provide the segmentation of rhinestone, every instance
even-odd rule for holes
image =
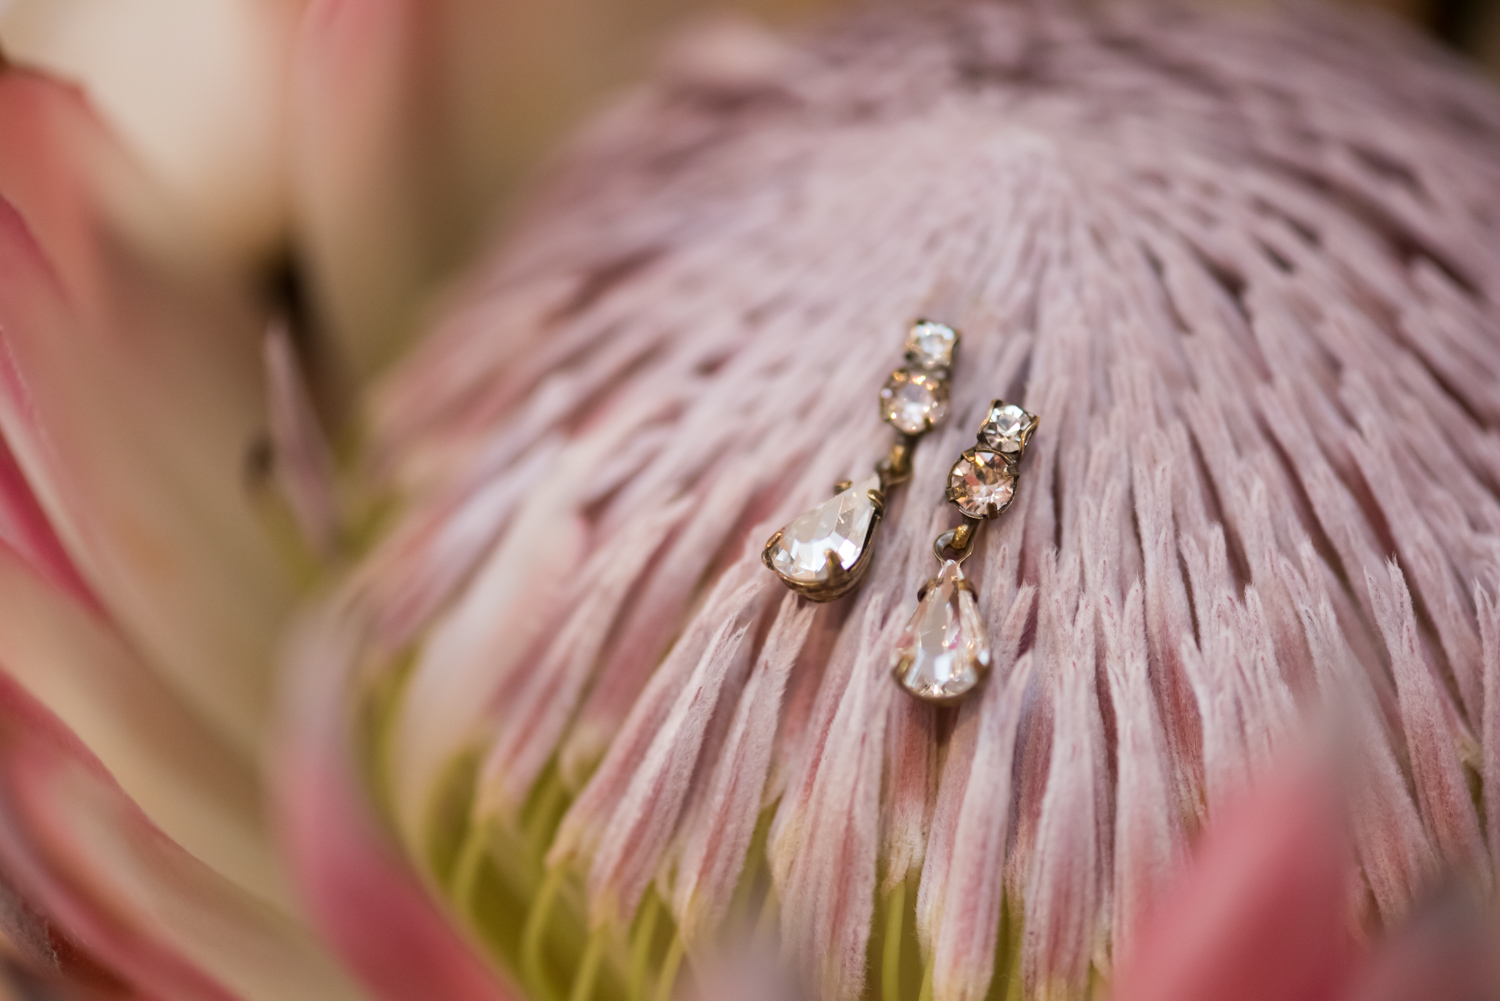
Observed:
[[[912,364],[924,370],[946,369],[951,366],[954,351],[959,339],[959,333],[947,325],[930,321],[918,321],[909,332],[906,344],[906,358]]]
[[[962,455],[950,470],[947,492],[948,499],[954,503],[964,515],[973,518],[995,518],[1008,507],[1014,495],[1015,475],[1005,456],[995,451],[972,449]]]
[[[1037,418],[1017,405],[995,401],[979,430],[979,440],[982,445],[1008,454],[1018,454],[1022,452],[1037,424]]]
[[[957,562],[950,560],[944,563],[937,577],[928,583],[925,593],[896,643],[893,655],[893,671],[899,684],[915,697],[936,702],[950,702],[960,698],[977,685],[990,665],[991,655],[973,596]]]
[[[876,511],[870,492],[880,490],[879,475],[871,475],[801,515],[781,530],[779,537],[768,549],[767,564],[789,583],[812,584],[828,581],[833,573],[827,554],[831,551],[845,571],[852,569],[865,550]]]
[[[949,393],[947,380],[942,375],[902,368],[894,371],[880,392],[882,418],[905,435],[919,435],[940,425],[948,413]]]

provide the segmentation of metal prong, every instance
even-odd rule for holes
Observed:
[[[945,531],[933,543],[933,553],[938,562],[946,562],[951,559],[961,564],[972,554],[975,540],[975,527],[980,523],[966,519],[959,527]],[[961,546],[957,543],[961,532],[965,545]],[[945,555],[945,551],[950,551],[955,555],[951,556]]]
[[[844,568],[838,555],[833,549],[826,549],[824,553],[828,574],[825,585],[829,590],[838,591],[849,581],[850,575],[849,571]]]
[[[773,551],[777,546],[782,536],[782,531],[778,529],[770,538],[764,547],[761,554],[763,563],[766,567],[774,572],[776,572],[772,557]]]

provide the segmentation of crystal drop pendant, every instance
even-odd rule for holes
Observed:
[[[874,527],[882,510],[883,502],[879,474],[875,474],[855,483],[794,520],[773,536],[763,551],[762,559],[788,586],[817,601],[832,600],[846,593],[857,584],[867,566]]]
[[[977,685],[989,668],[991,656],[972,590],[956,561],[948,560],[943,565],[937,577],[928,582],[916,609],[896,643],[893,658],[893,669],[896,679],[906,691],[923,700],[940,703],[956,702]]]

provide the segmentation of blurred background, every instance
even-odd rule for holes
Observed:
[[[309,326],[331,330],[338,367],[354,385],[389,363],[424,325],[434,299],[515,203],[514,196],[562,138],[611,93],[646,72],[675,34],[714,17],[740,17],[780,29],[809,23],[857,0],[430,0],[439,17],[422,17],[424,36],[351,70],[344,103],[309,109],[298,95],[298,50],[309,33],[352,26],[348,46],[358,46],[359,21],[402,16],[394,0],[0,0],[0,49],[11,63],[40,66],[80,84],[129,149],[213,246],[280,299],[311,298]],[[1500,0],[1331,0],[1368,10],[1370,17],[1401,18],[1500,77]],[[386,60],[406,82],[357,77]],[[420,127],[380,128],[369,121],[404,113]],[[1186,0],[1226,7],[1267,4],[1275,0]],[[381,108],[413,93],[424,95],[425,107]],[[400,148],[381,147],[379,135],[402,136]]]

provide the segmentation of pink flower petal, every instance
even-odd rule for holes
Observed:
[[[443,205],[444,183],[454,181],[444,91],[441,20],[456,4],[402,0],[311,0],[304,15],[296,45],[291,103],[293,203],[310,253],[320,306],[336,335],[344,364],[361,379],[389,360],[414,319],[415,301],[431,275],[453,207]]]
[[[132,0],[104,5],[81,0],[23,0],[5,5],[0,24],[9,57],[79,82],[137,160],[157,179],[174,208],[189,216],[219,249],[249,262],[278,251],[289,223],[285,169],[285,78],[294,28],[303,0],[218,0],[208,3],[174,0]]]
[[[32,906],[120,978],[148,996],[225,1001],[243,995],[356,999],[361,995],[297,927],[223,880],[156,830],[73,735],[5,675],[0,673],[0,862],[15,890]]]
[[[1113,1001],[1328,1001],[1341,996],[1352,966],[1353,948],[1346,911],[1352,868],[1333,792],[1307,767],[1293,766],[1261,780],[1259,785],[1229,801],[1212,819],[1188,869],[1175,879],[1140,930],[1131,952],[1119,961]]]
[[[339,544],[339,505],[333,459],[286,326],[277,323],[268,331],[262,347],[267,377],[268,403],[267,407],[275,471],[302,537],[316,555],[331,560]]]
[[[371,808],[363,790],[362,771],[352,757],[354,736],[350,687],[360,651],[354,628],[336,608],[326,608],[303,623],[293,640],[288,666],[293,683],[277,762],[281,816],[288,849],[310,906],[335,948],[374,993],[387,1001],[508,1001],[519,996],[506,987],[500,974],[476,955],[435,903]]]
[[[128,795],[165,834],[248,893],[292,911],[291,893],[264,821],[259,775],[176,697],[107,622],[71,600],[71,595],[37,575],[30,565],[0,545],[0,660],[11,678],[56,716],[97,756]]]
[[[0,438],[0,539],[17,555],[26,561],[33,570],[64,591],[81,606],[95,612],[101,611],[97,599],[71,560],[8,447]]]
[[[0,160],[0,367],[0,431],[73,562],[113,619],[193,707],[247,749],[254,746],[268,702],[267,665],[276,628],[292,590],[246,490],[244,459],[265,421],[256,350],[259,326],[244,295],[213,270],[211,255],[183,253],[168,210],[142,193],[148,190],[75,92],[40,76],[10,69],[0,72],[0,148],[27,152]],[[141,230],[122,223],[122,213],[139,211],[149,205],[160,245],[131,241]]]
[[[312,264],[316,295],[353,375],[364,378],[392,359],[416,326],[424,300],[451,268],[479,243],[499,196],[601,87],[617,79],[621,28],[594,6],[574,2],[540,11],[473,0],[310,0],[297,41],[292,88],[293,198]]]

